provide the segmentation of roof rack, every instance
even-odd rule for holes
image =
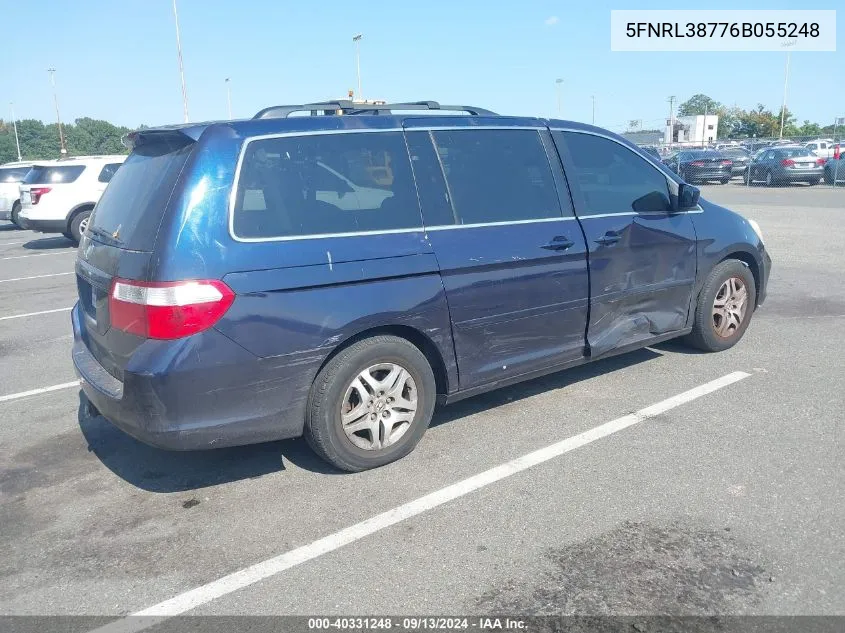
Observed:
[[[432,110],[465,112],[473,116],[497,116],[494,112],[478,107],[463,105],[442,105],[434,101],[426,101],[374,104],[358,103],[348,100],[338,100],[296,105],[281,105],[264,108],[255,115],[252,119],[286,118],[296,112],[310,112],[312,116],[316,116],[319,112],[329,115],[339,114],[350,115],[375,115],[383,113],[389,114],[394,110]]]

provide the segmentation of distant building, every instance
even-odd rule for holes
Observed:
[[[677,143],[695,145],[699,145],[712,142],[717,139],[719,115],[696,115],[694,116],[684,116],[676,117],[674,121],[674,130],[671,129],[671,124],[668,120],[664,136],[664,143]]]

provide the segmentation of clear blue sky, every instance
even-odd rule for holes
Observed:
[[[443,102],[469,103],[509,114],[556,116],[557,108],[555,78],[563,78],[563,118],[590,121],[592,95],[596,95],[596,124],[619,131],[629,119],[642,119],[645,127],[659,126],[668,113],[668,95],[676,95],[680,102],[700,91],[723,103],[751,108],[759,102],[776,111],[782,99],[785,53],[614,53],[609,50],[610,9],[677,8],[677,2],[541,0],[429,0],[423,3],[394,0],[290,2],[275,0],[178,0],[190,118],[196,121],[226,117],[225,77],[231,77],[234,117],[248,117],[264,106],[340,97],[356,85],[352,34],[362,31],[361,59],[364,97],[394,100],[434,99]],[[1,118],[8,118],[8,101],[14,101],[18,117],[55,120],[47,69],[55,65],[63,121],[87,115],[130,126],[181,122],[182,108],[171,0],[43,0],[2,2],[4,63],[0,67]],[[837,53],[792,53],[788,107],[799,117],[826,124],[845,113],[845,7],[840,0],[816,0],[806,8],[839,9]],[[759,2],[710,0],[706,8],[754,8]],[[793,1],[769,0],[765,8],[797,8]]]

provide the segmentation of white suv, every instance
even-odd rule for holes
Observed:
[[[81,235],[87,225],[88,218],[109,182],[126,157],[122,155],[78,157],[51,162],[33,164],[20,186],[20,201],[21,207],[17,224],[23,228],[48,233],[61,233],[78,243]]]
[[[31,162],[12,162],[0,166],[0,220],[10,220],[15,223],[17,223],[16,217],[20,209],[19,194],[19,186],[30,169],[33,163]]]

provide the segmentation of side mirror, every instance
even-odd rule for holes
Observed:
[[[696,207],[698,204],[700,196],[700,190],[696,187],[683,182],[678,185],[677,206],[676,211],[679,211]]]

